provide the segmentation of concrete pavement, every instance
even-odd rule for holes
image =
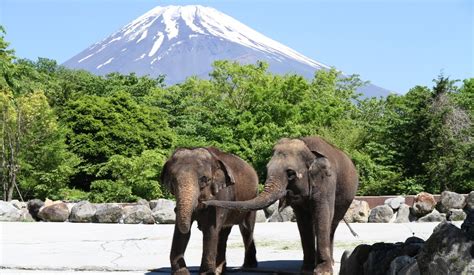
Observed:
[[[90,274],[105,274],[142,275],[169,274],[169,253],[174,225],[152,225],[53,223],[38,222],[30,223],[0,222],[0,274]],[[255,229],[255,237],[260,271],[275,269],[292,273],[297,272],[301,264],[302,252],[296,223],[258,223]],[[337,230],[334,255],[336,262],[335,271],[338,271],[341,255],[345,249],[351,249],[362,243],[370,244],[378,241],[391,242],[403,241],[410,236],[416,236],[427,240],[437,223],[373,224],[351,224],[360,237],[353,237],[346,226],[341,223]],[[242,240],[237,226],[234,226],[228,241],[227,257],[228,267],[238,268],[242,263],[244,254]],[[186,261],[191,270],[197,271],[200,264],[202,248],[202,235],[194,223],[191,236],[185,257]],[[234,274],[249,274],[234,269]],[[462,223],[456,223],[457,227]]]

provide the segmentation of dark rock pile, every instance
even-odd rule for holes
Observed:
[[[416,237],[411,237],[403,242],[393,243],[376,243],[372,245],[363,244],[358,246],[351,252],[346,250],[342,256],[341,263],[340,274],[385,274],[402,275],[409,274],[413,275],[420,274],[474,274],[474,211],[471,211],[461,227],[459,228],[447,221],[441,222],[433,231],[432,235],[425,241]]]

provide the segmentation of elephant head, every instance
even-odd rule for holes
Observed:
[[[280,209],[285,203],[286,194],[291,194],[290,197],[299,198],[309,196],[311,187],[310,179],[318,174],[322,165],[328,164],[327,161],[322,161],[324,155],[320,152],[312,152],[301,139],[291,139],[283,138],[273,147],[273,155],[267,166],[267,177],[264,189],[256,198],[246,201],[208,201],[203,204],[210,206],[217,206],[230,209],[247,210],[256,210],[264,208],[275,202],[276,200],[280,199]]]
[[[192,221],[192,215],[198,208],[201,202],[214,198],[220,190],[235,183],[233,173],[226,163],[219,158],[215,148],[200,148],[188,149],[182,148],[176,150],[171,157],[165,164],[161,176],[161,182],[176,198],[176,224],[180,232],[184,234],[189,232]]]

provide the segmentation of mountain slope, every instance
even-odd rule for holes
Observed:
[[[86,70],[96,74],[102,75],[113,72],[127,73],[134,72],[138,75],[144,75],[157,76],[161,74],[166,75],[166,83],[171,84],[183,81],[187,76],[195,75],[206,78],[211,70],[211,63],[216,60],[233,60],[244,64],[253,63],[259,60],[269,62],[269,70],[275,73],[297,73],[309,78],[314,75],[315,70],[328,69],[330,67],[304,56],[288,47],[263,35],[234,19],[212,8],[200,6],[169,6],[165,7],[156,7],[128,24],[102,41],[93,45],[64,63],[66,67]],[[388,91],[373,85],[362,88],[365,96],[380,95],[386,95]]]

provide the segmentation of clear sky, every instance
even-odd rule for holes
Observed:
[[[315,60],[337,68],[348,74],[357,73],[364,79],[384,88],[401,93],[416,85],[432,85],[432,80],[442,72],[453,79],[462,79],[474,77],[474,1],[468,0],[325,0],[320,1],[300,0],[271,1],[267,0],[174,1],[140,0],[0,0],[0,25],[4,26],[7,32],[6,39],[16,51],[16,56],[34,60],[38,57],[47,57],[62,63],[92,44],[101,40],[155,6],[195,4],[214,7],[273,39],[282,43]]]

